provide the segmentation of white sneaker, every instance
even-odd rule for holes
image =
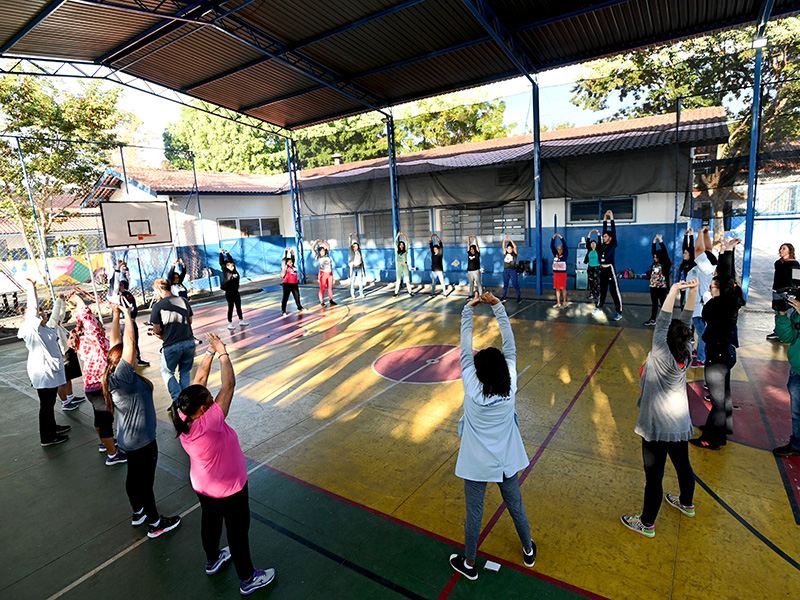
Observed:
[[[232,330],[236,328],[236,324],[235,326],[232,322],[228,324],[227,328],[230,330]]]
[[[599,316],[604,314],[602,309],[598,308],[593,311],[592,312],[591,314],[595,316]]]
[[[241,321],[240,320],[239,325],[243,327],[249,325],[249,322],[247,321]]]
[[[284,317],[285,317],[287,313],[284,311],[283,311],[281,316]]]

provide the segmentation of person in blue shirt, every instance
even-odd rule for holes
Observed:
[[[464,390],[463,414],[457,427],[461,441],[455,472],[456,476],[464,479],[466,507],[465,534],[465,555],[451,554],[449,561],[452,568],[470,580],[477,580],[478,572],[475,564],[481,525],[484,498],[487,482],[496,482],[512,517],[523,548],[523,561],[526,567],[533,568],[536,557],[536,545],[531,539],[529,523],[522,500],[517,473],[530,463],[520,434],[515,405],[517,384],[515,339],[504,305],[489,291],[481,296],[475,295],[463,309],[461,327],[461,350],[460,357]],[[496,348],[486,348],[473,355],[473,311],[479,303],[489,304],[498,322],[502,339],[502,351]]]
[[[615,251],[618,245],[613,212],[609,210],[604,214],[603,225],[602,242],[600,250],[600,264],[601,268],[600,287],[600,298],[593,314],[597,316],[603,314],[603,308],[607,294],[610,290],[616,311],[613,320],[617,321],[622,318],[622,302],[617,275],[615,268]]]

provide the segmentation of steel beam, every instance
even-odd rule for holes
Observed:
[[[300,205],[299,190],[297,174],[297,155],[294,139],[287,137],[286,139],[287,159],[291,199],[297,249],[297,265],[300,275],[299,281],[304,284],[307,282],[306,277],[304,257],[301,216],[300,213]]]
[[[44,8],[18,32],[2,46],[0,46],[0,55],[8,51],[34,28],[41,22],[67,1],[65,0],[55,0]]]
[[[532,88],[532,110],[533,150],[532,168],[533,172],[533,191],[536,216],[536,286],[537,296],[541,296],[543,292],[543,271],[544,267],[542,237],[542,201],[540,135],[541,126],[540,122],[539,99],[539,86],[534,77]]]
[[[400,231],[399,206],[399,191],[396,156],[395,131],[393,116],[389,115],[386,120],[386,127],[389,155],[389,173],[393,230],[393,240],[396,240],[397,236]]]
[[[247,112],[265,107],[270,105],[297,97],[309,93],[315,92],[326,88],[326,86],[321,84],[310,88],[308,88],[276,97],[251,105],[242,108],[241,112],[247,113]]]

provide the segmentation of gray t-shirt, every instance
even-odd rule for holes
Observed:
[[[153,390],[143,378],[137,375],[131,364],[121,359],[116,368],[109,378],[109,390],[115,410],[116,418],[116,436],[119,447],[126,451],[131,451],[143,448],[156,439],[156,415],[153,399]]]
[[[330,256],[327,255],[323,256],[318,256],[317,260],[320,272],[332,272],[332,260]]]
[[[193,339],[193,333],[190,321],[193,313],[188,301],[184,298],[172,295],[161,300],[154,305],[151,312],[150,323],[161,325],[163,347],[167,347],[180,342]]]

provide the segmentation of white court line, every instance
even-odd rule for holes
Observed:
[[[30,398],[38,401],[38,396],[33,392],[32,392],[30,387],[26,388],[20,386],[14,382],[7,379],[0,374],[0,383],[1,383],[29,397]]]

